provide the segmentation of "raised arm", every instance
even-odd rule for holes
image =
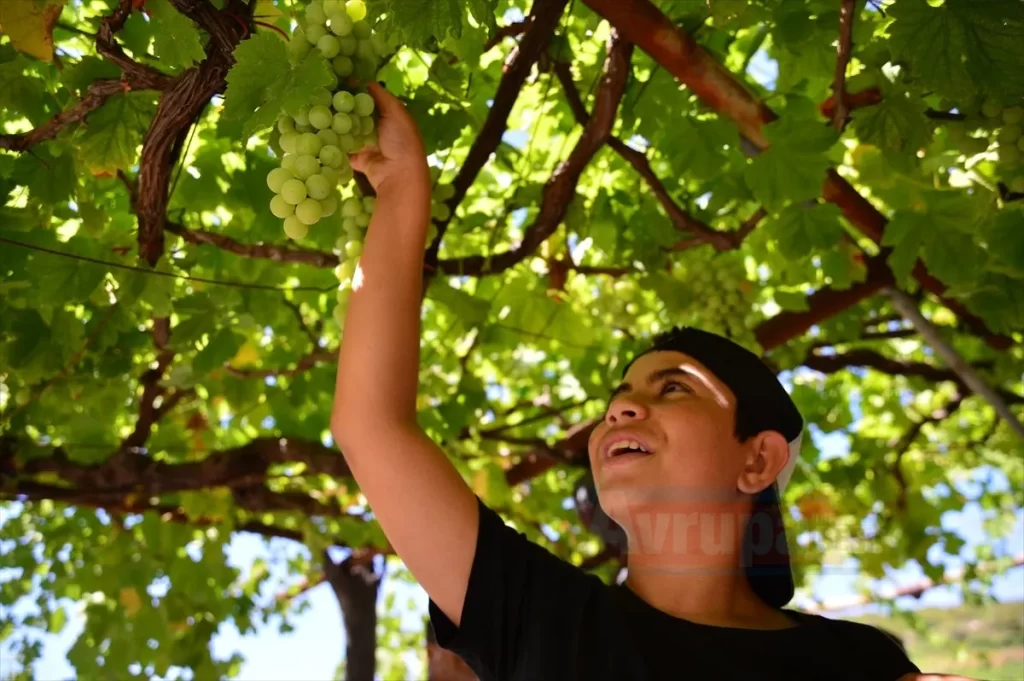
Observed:
[[[455,623],[459,624],[475,550],[479,522],[476,498],[438,446],[422,431],[416,420],[420,331],[420,307],[424,250],[430,215],[430,182],[424,147],[415,122],[398,100],[379,85],[369,85],[380,112],[379,147],[351,156],[353,168],[365,173],[377,193],[376,207],[369,227],[350,299],[341,343],[331,424],[333,435],[391,545],[442,612]]]

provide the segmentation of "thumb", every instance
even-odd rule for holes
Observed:
[[[403,107],[399,99],[379,83],[370,81],[367,85],[367,91],[373,98],[378,109],[382,116],[387,116]]]
[[[367,148],[349,156],[350,164],[353,170],[366,174],[380,159],[380,152],[376,147]]]

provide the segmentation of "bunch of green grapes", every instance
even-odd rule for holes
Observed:
[[[309,227],[336,212],[341,198],[338,188],[348,185],[355,178],[347,156],[376,141],[375,102],[371,96],[349,85],[350,75],[361,81],[374,80],[381,59],[390,49],[366,21],[366,7],[362,0],[314,0],[305,7],[304,18],[288,45],[292,61],[301,60],[314,48],[331,61],[336,78],[333,88],[320,90],[309,104],[298,111],[294,116],[282,113],[278,118],[279,145],[283,153],[279,166],[268,174],[267,185],[275,195],[270,202],[271,213],[284,221],[284,232],[290,239],[301,239],[307,235]]]
[[[336,252],[339,258],[339,264],[335,269],[335,274],[339,282],[337,297],[337,304],[334,310],[334,318],[341,326],[343,323],[360,257],[362,253],[367,229],[376,206],[376,198],[372,196],[363,196],[356,188],[352,195],[343,200],[340,207],[341,211],[343,233],[336,242]]]
[[[756,324],[756,315],[753,310],[755,291],[753,283],[748,280],[742,256],[736,253],[719,253],[708,247],[687,250],[673,269],[674,276],[682,281],[694,299],[694,326],[728,338],[747,348],[757,351],[758,345],[753,330]]]
[[[969,103],[962,109],[967,118],[963,121],[951,121],[946,127],[950,142],[967,155],[982,153],[995,143],[1000,177],[1013,192],[1024,193],[1024,126],[1024,101],[1008,106],[998,100],[990,98],[980,103]],[[979,131],[984,135],[972,137],[970,133]]]

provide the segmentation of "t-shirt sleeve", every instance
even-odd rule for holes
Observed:
[[[509,678],[531,658],[548,653],[544,641],[555,643],[565,636],[566,626],[572,626],[572,619],[581,615],[595,578],[555,556],[508,525],[478,498],[480,518],[476,549],[463,606],[461,621],[458,627],[430,600],[428,610],[438,644],[462,657],[484,681],[497,681]]]
[[[866,624],[848,621],[843,624],[849,628],[852,646],[857,652],[858,659],[870,667],[870,678],[880,681],[895,681],[904,675],[910,673],[920,673],[919,668],[912,662],[899,638],[883,629]]]

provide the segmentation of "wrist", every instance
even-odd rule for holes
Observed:
[[[423,163],[390,173],[388,177],[384,179],[376,189],[378,197],[382,196],[396,198],[403,197],[415,200],[424,196],[428,197],[428,204],[431,191],[431,183],[427,164]]]

